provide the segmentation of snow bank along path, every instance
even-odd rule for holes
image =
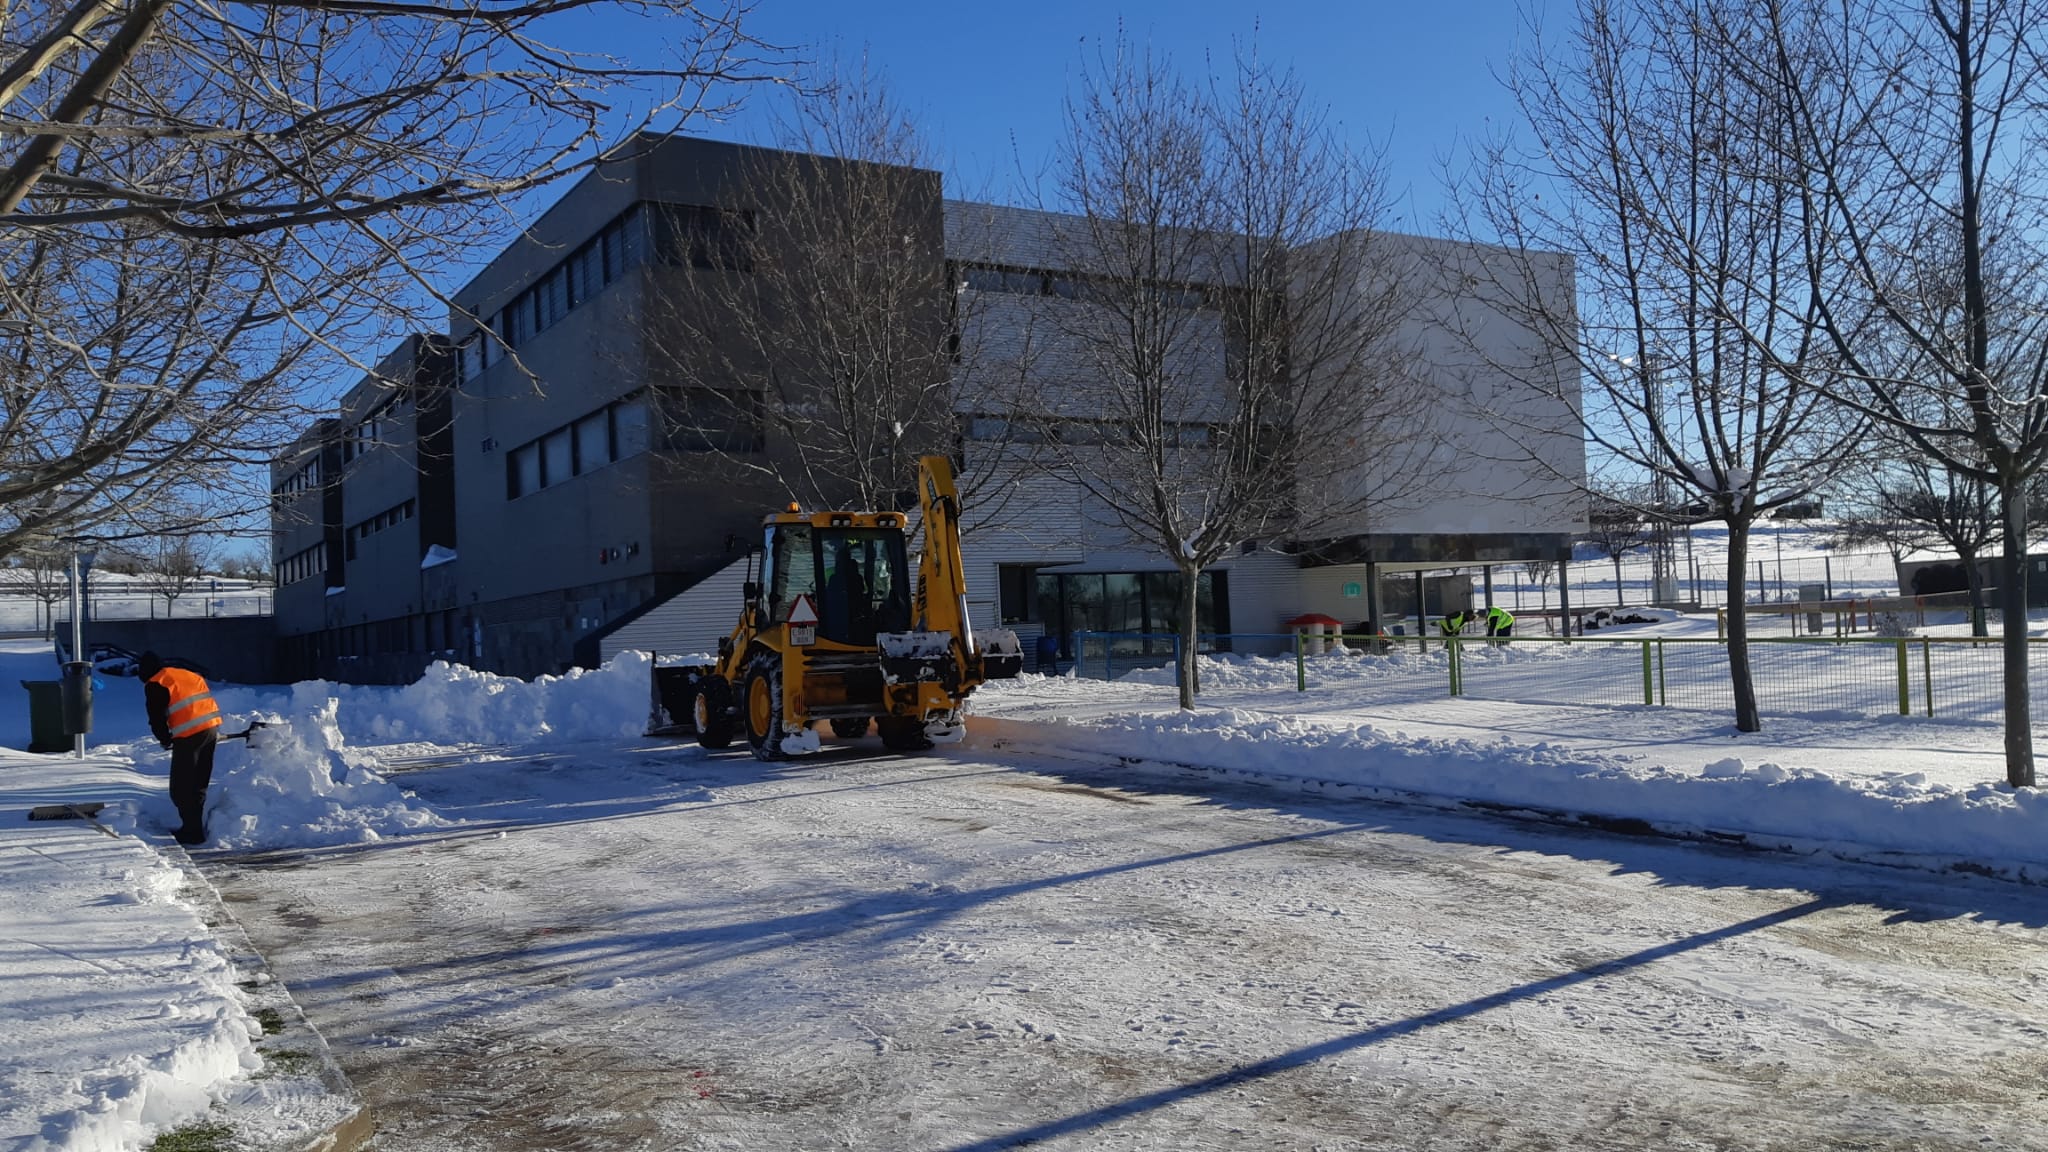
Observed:
[[[179,895],[187,874],[165,854],[173,814],[163,792],[169,756],[149,738],[139,682],[103,676],[93,760],[0,753],[0,985],[0,1147],[10,1152],[95,1152],[142,1147],[163,1132],[194,1121],[229,1119],[243,1147],[271,1146],[347,1116],[347,1096],[320,1081],[305,1052],[283,1066],[267,1066],[244,977],[194,905]],[[270,849],[368,842],[451,823],[385,779],[379,754],[358,745],[424,739],[439,745],[609,738],[637,735],[645,722],[647,658],[626,656],[599,672],[525,682],[438,664],[418,683],[394,690],[305,683],[285,689],[219,685],[228,733],[262,722],[247,742],[223,742],[208,803],[215,848]],[[53,673],[46,645],[0,645],[0,679],[48,679]],[[106,836],[83,821],[28,822],[27,810],[40,804],[104,802],[98,820],[119,836]],[[0,720],[10,733],[27,734],[24,693],[3,693]]]
[[[1664,831],[1740,837],[1763,846],[1933,867],[1962,866],[2023,880],[2048,880],[2048,795],[1992,783],[1961,784],[1914,772],[1843,771],[1841,765],[1712,759],[1702,769],[1536,741],[1422,738],[1369,723],[1288,716],[1284,689],[1259,708],[1152,714],[1138,707],[1106,716],[1023,726],[1000,715],[1041,695],[1064,696],[1073,683],[1025,679],[976,699],[991,714],[976,718],[983,737],[1119,759],[1160,760],[1276,780],[1303,780],[1477,805],[1643,822]],[[277,848],[372,840],[449,823],[382,777],[378,756],[350,743],[513,744],[632,738],[644,725],[648,658],[636,652],[596,670],[526,682],[439,664],[417,683],[396,689],[306,683],[257,701],[247,715],[272,722],[245,753],[224,753],[226,787],[217,802],[216,833],[230,847]],[[1271,669],[1217,665],[1214,682],[1254,690]],[[1449,720],[1468,704],[1407,700],[1408,713],[1440,707]],[[1611,710],[1586,708],[1587,726],[1607,723]],[[1363,681],[1407,679],[1392,668],[1377,677],[1360,668]]]
[[[1761,846],[1799,851],[1827,851],[1842,858],[1990,872],[2018,880],[2048,881],[2048,793],[1990,784],[1966,786],[1931,782],[1918,772],[1859,777],[1724,757],[1697,773],[1552,745],[1392,735],[1370,725],[1320,722],[1227,710],[1030,721],[978,716],[972,733],[987,746],[1015,745],[1139,763],[1154,761],[1309,787],[1332,785],[1377,794],[1644,823],[1660,831],[1741,839]]]
[[[81,821],[18,823],[32,800],[70,802],[134,789],[133,776],[117,763],[73,764],[17,754],[0,761],[0,809],[11,817],[0,847],[0,979],[8,993],[0,1002],[0,1146],[25,1152],[61,1152],[135,1147],[157,1131],[207,1115],[216,1085],[261,1067],[253,1044],[261,1029],[243,1009],[234,987],[236,972],[193,906],[178,898],[184,874],[138,838],[103,836]],[[105,813],[116,830],[133,831],[132,812],[117,807]]]

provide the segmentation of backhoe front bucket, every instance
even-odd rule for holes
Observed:
[[[1017,677],[1022,671],[1023,655],[1020,641],[1013,630],[997,628],[985,630],[980,634],[981,644],[980,657],[983,680],[1009,679]]]

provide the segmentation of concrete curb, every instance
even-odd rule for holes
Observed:
[[[253,1013],[272,1011],[283,1028],[265,1036],[264,1041],[290,1042],[291,1050],[310,1054],[313,1076],[328,1094],[344,1103],[345,1118],[314,1134],[268,1147],[262,1152],[356,1152],[375,1132],[374,1117],[334,1058],[326,1039],[310,1021],[282,982],[278,980],[218,891],[181,846],[154,846],[164,858],[179,867],[186,881],[180,895],[200,907],[203,918],[235,966]]]

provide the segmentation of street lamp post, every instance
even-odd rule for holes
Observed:
[[[92,665],[83,647],[84,586],[82,576],[89,571],[97,551],[80,548],[80,541],[71,538],[68,570],[70,601],[70,659],[63,664],[60,694],[65,732],[71,736],[74,758],[84,758],[85,736],[93,729]]]

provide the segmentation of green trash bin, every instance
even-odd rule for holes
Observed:
[[[22,680],[21,685],[29,692],[30,741],[27,750],[34,753],[66,752],[72,750],[72,739],[65,731],[62,685],[61,681]]]

